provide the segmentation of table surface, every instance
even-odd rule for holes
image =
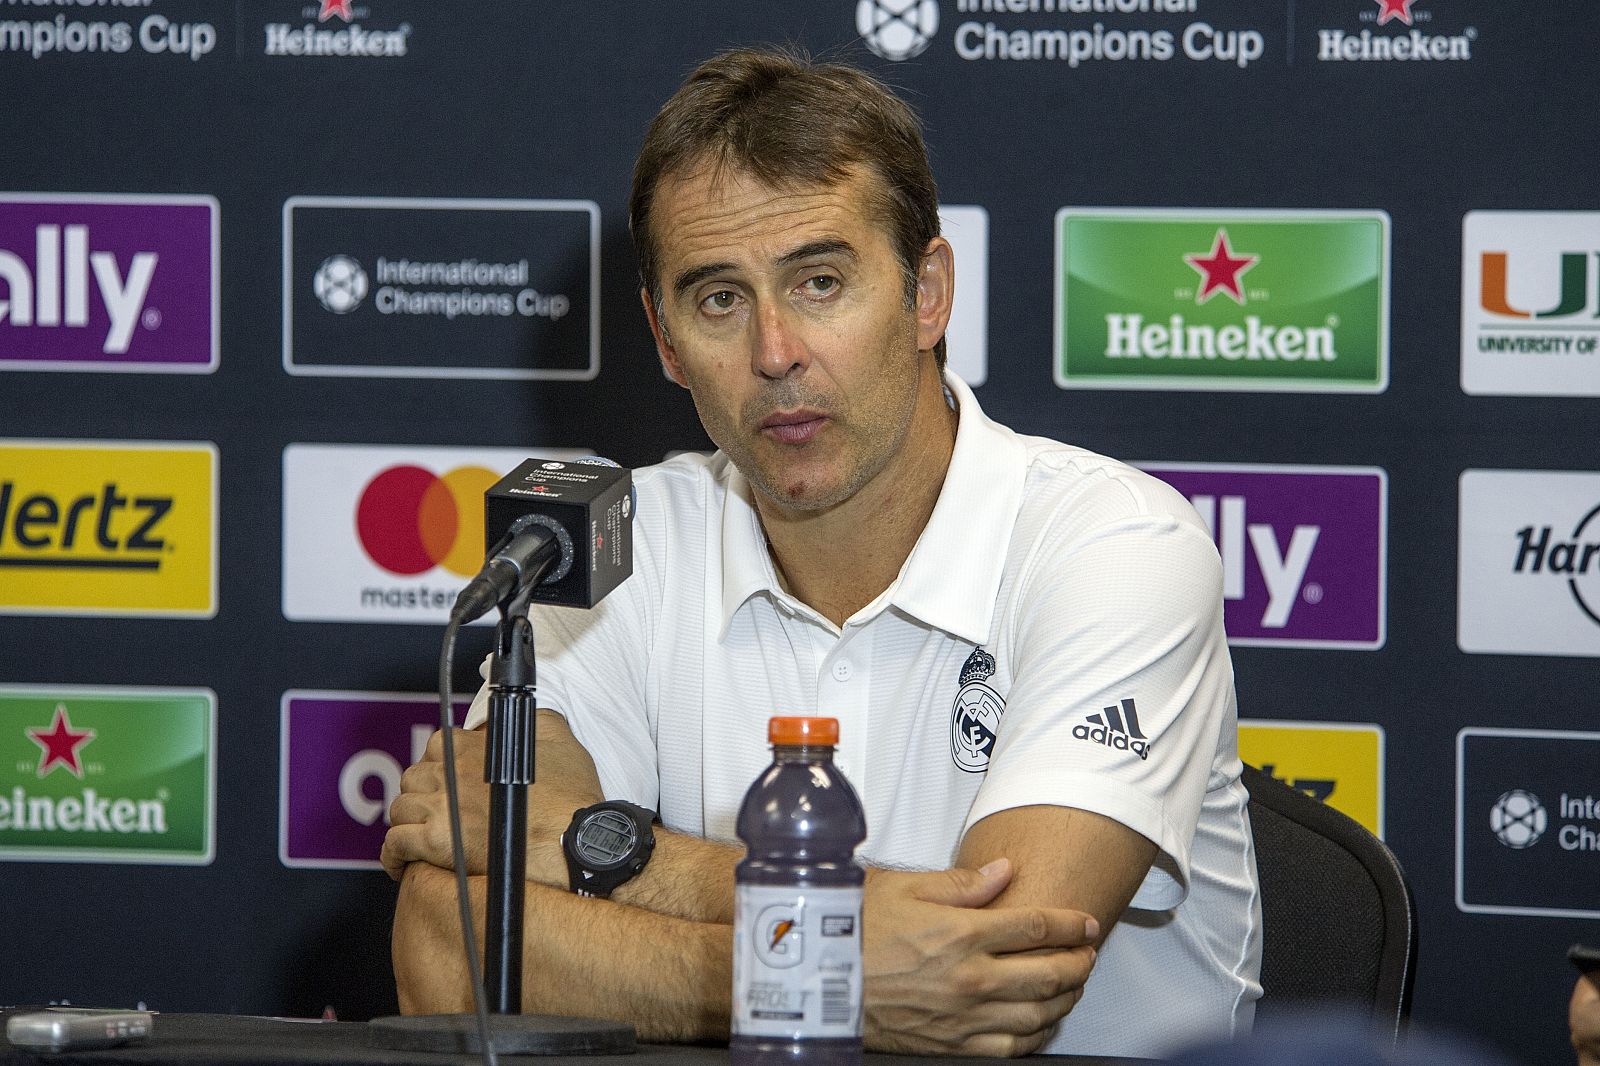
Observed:
[[[149,1042],[117,1048],[38,1055],[0,1040],[0,1064],[7,1066],[104,1066],[115,1063],[137,1066],[194,1066],[200,1062],[232,1066],[364,1066],[371,1063],[398,1066],[466,1066],[483,1061],[475,1055],[394,1051],[382,1045],[383,1034],[364,1023],[199,1014],[157,1014]],[[634,1053],[624,1056],[498,1056],[503,1062],[544,1066],[596,1066],[609,1060],[625,1062],[626,1066],[726,1066],[729,1054],[725,1047],[640,1044]],[[868,1053],[865,1062],[899,1066],[993,1062],[997,1060],[882,1055]],[[1151,1060],[1090,1056],[1056,1056],[1049,1061],[1060,1066],[1129,1066]],[[18,1010],[0,1011],[0,1021]]]

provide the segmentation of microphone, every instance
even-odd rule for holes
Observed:
[[[633,503],[631,471],[599,457],[570,461],[528,459],[485,492],[485,536],[489,542],[486,564],[458,596],[451,616],[465,624],[525,593],[532,601],[590,608],[632,573],[631,526]]]
[[[569,568],[573,558],[573,546],[569,535],[557,524],[536,514],[527,514],[516,520],[501,541],[503,547],[495,550],[479,572],[457,597],[451,612],[465,623],[476,619],[525,589],[530,583],[542,580],[553,566],[558,570]]]

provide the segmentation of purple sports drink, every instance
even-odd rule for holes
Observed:
[[[866,836],[865,814],[857,794],[833,762],[839,722],[830,718],[774,717],[768,725],[775,760],[748,790],[738,815],[737,832],[749,850],[736,870],[731,1058],[735,1066],[842,1066],[861,1063],[863,1020],[862,906],[865,872],[853,855]]]

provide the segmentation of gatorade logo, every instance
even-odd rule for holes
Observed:
[[[414,464],[387,468],[373,478],[361,493],[356,512],[357,533],[362,547],[373,562],[393,574],[419,575],[437,567],[468,578],[477,573],[484,556],[483,494],[500,476],[483,466],[461,466],[438,476]]]
[[[790,969],[804,961],[804,936],[801,926],[804,902],[800,900],[787,900],[769,905],[758,914],[756,922],[756,957],[767,966],[776,969]]]

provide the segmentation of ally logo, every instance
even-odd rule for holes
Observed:
[[[379,869],[379,854],[388,825],[388,808],[399,791],[402,770],[420,759],[439,722],[439,698],[433,694],[309,691],[290,690],[281,700],[279,856],[290,867]],[[459,725],[465,718],[470,698],[453,702],[454,721]]]
[[[0,193],[0,369],[36,370],[172,372],[210,373],[217,368],[219,344],[219,206],[212,196],[188,196]]]
[[[215,769],[215,695],[207,689],[0,686],[0,861],[100,862],[202,865],[211,863],[214,851]]]
[[[1289,210],[1268,212],[1066,207],[1056,216],[1055,323],[1055,380],[1060,387],[1187,390],[1383,392],[1388,380],[1389,218],[1384,212]]]
[[[1137,465],[1173,486],[1190,501],[1215,538],[1222,560],[1225,629],[1231,644],[1364,649],[1379,649],[1385,642],[1387,475],[1381,468],[1207,464],[1152,462]]]

